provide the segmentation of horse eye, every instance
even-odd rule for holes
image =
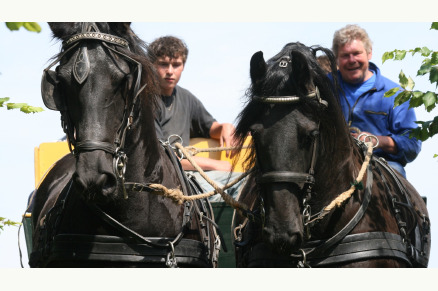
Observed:
[[[251,126],[250,127],[249,131],[253,137],[259,135],[263,130],[263,126],[260,124],[255,124]]]
[[[317,138],[318,138],[318,137],[320,133],[318,130],[314,130],[310,133],[310,137],[314,140]]]

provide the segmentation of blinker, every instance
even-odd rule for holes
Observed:
[[[52,110],[59,111],[63,110],[62,100],[59,93],[57,76],[55,71],[45,69],[43,72],[41,83],[41,93],[43,101],[46,107]]]

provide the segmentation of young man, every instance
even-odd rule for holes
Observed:
[[[338,75],[342,89],[341,96],[341,104],[344,116],[349,126],[359,128],[363,133],[375,135],[378,139],[378,145],[374,151],[375,155],[385,158],[389,165],[406,177],[404,166],[415,159],[421,150],[421,142],[414,138],[409,139],[409,132],[416,127],[416,118],[414,110],[409,108],[408,102],[394,108],[395,95],[388,99],[383,96],[385,92],[399,85],[381,75],[379,68],[370,61],[372,56],[372,43],[366,31],[356,25],[349,25],[335,32],[332,49],[337,59]],[[352,133],[353,137],[358,137],[359,133]],[[377,143],[373,138],[373,144]],[[366,137],[362,136],[361,141]]]
[[[182,40],[172,36],[166,36],[157,39],[150,44],[149,48],[151,59],[154,63],[157,72],[161,90],[161,99],[159,102],[159,108],[156,119],[156,128],[159,139],[167,140],[169,136],[176,134],[182,138],[183,146],[188,146],[190,139],[196,137],[211,138],[219,140],[220,146],[233,146],[233,134],[235,129],[233,125],[229,123],[218,123],[205,108],[199,99],[198,99],[189,91],[177,85],[184,69],[188,54],[188,48]],[[229,178],[229,173],[231,170],[231,166],[230,162],[195,156],[194,159],[199,166],[204,170],[208,171],[207,173],[210,178],[222,186],[228,182],[228,180],[232,181],[240,175],[236,172]],[[207,191],[214,190],[197,171],[191,174],[193,174],[201,185]],[[181,162],[183,169],[187,171],[191,171],[195,169],[188,160],[184,159]],[[226,191],[231,195],[236,197],[241,182]],[[210,201],[221,201],[220,194],[210,197]]]

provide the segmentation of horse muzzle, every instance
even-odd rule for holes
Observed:
[[[103,151],[91,151],[80,153],[77,157],[76,166],[76,170],[73,176],[73,181],[80,192],[83,193],[83,198],[88,201],[99,202],[103,202],[116,199],[117,193],[117,178],[113,170],[113,156]]]
[[[301,248],[303,241],[303,231],[302,216],[299,202],[293,190],[299,190],[295,184],[291,190],[290,183],[286,188],[276,183],[271,186],[272,187],[264,199],[265,209],[265,222],[262,233],[263,239],[274,251],[280,254],[289,254],[298,250]]]

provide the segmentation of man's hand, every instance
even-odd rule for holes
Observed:
[[[224,161],[208,158],[203,157],[199,157],[193,156],[195,157],[192,157],[198,166],[203,170],[214,170],[230,172],[232,170],[232,166],[228,161]],[[182,159],[181,164],[184,170],[191,170],[191,171],[195,170],[195,169],[191,163],[186,159]]]
[[[361,133],[351,132],[351,135],[357,139],[360,138],[360,141],[368,142],[372,142],[375,147],[378,139],[378,144],[376,148],[380,148],[381,149],[385,152],[391,154],[396,154],[398,151],[397,146],[393,139],[391,137],[387,136],[377,136],[372,134],[368,132],[362,131]],[[367,134],[368,135],[376,136],[377,140],[375,138],[371,137],[372,138],[367,138]]]
[[[210,136],[215,139],[219,140],[220,147],[226,146],[229,147],[234,147],[237,143],[238,142],[234,139],[235,127],[230,123],[223,123],[221,124],[217,122],[213,122],[213,123],[210,129]],[[235,156],[238,152],[234,150],[232,151],[226,151],[226,157],[230,157],[231,158]]]

